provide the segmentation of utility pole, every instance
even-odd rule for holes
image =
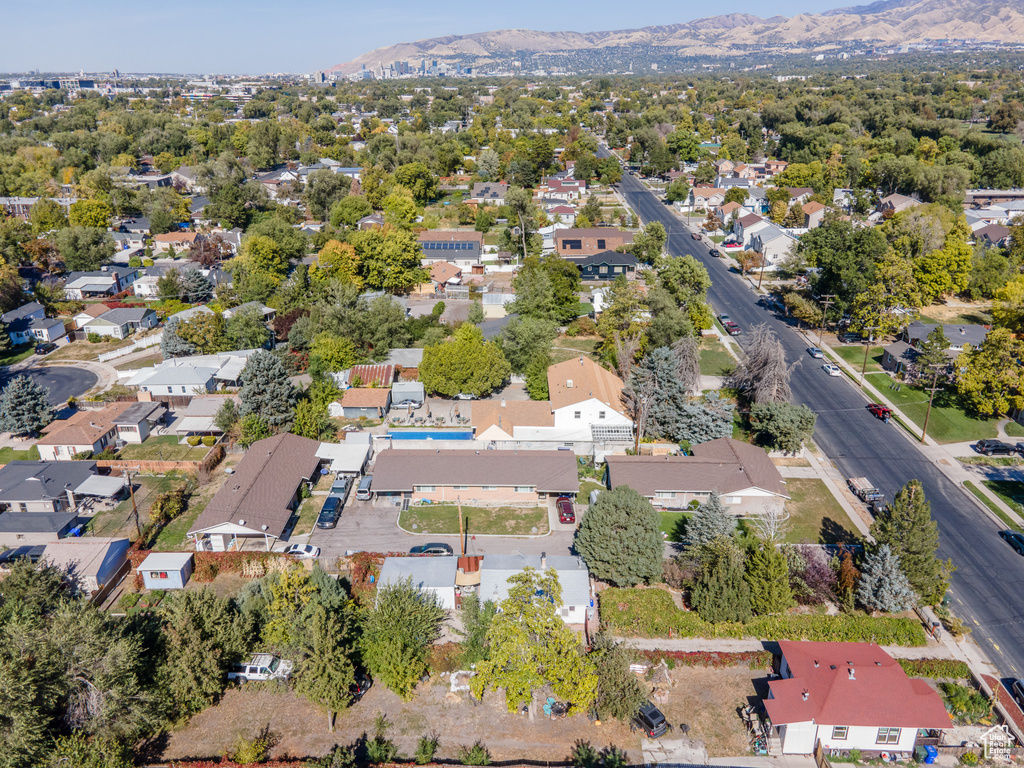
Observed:
[[[868,331],[868,336],[865,340],[865,349],[860,382],[860,387],[863,388],[865,382],[867,359],[868,361],[868,355],[871,344],[872,332],[878,329],[878,327],[873,326],[871,327],[866,327],[861,330]]]
[[[127,478],[130,495],[132,503],[133,516],[135,524],[138,539],[141,547],[142,543],[142,535],[139,518],[137,506],[132,483],[130,472],[125,469],[125,477]]]
[[[759,254],[760,256],[760,262],[759,278],[757,288],[759,292],[761,288],[761,284],[763,277],[764,270],[766,265],[766,260],[764,256]]]
[[[922,431],[921,443],[925,442],[929,419],[935,393],[939,389],[937,386],[937,378],[939,374],[939,370],[937,366],[932,366],[933,370],[933,379],[932,386],[926,389],[930,392],[930,397]]]
[[[460,533],[459,531],[460,541],[460,552],[461,556],[465,556],[466,552],[465,539],[463,527],[463,520],[461,508],[461,499],[457,497],[457,505]]]
[[[820,346],[826,319],[828,307],[829,307],[836,295],[832,294],[824,295],[824,305],[822,319],[819,331],[818,346]]]

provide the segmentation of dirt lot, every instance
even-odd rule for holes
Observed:
[[[527,717],[507,713],[503,694],[489,694],[481,704],[473,704],[466,693],[449,697],[447,685],[438,682],[419,692],[411,702],[405,702],[384,687],[375,685],[356,706],[338,716],[335,733],[328,733],[325,714],[294,693],[230,688],[220,704],[198,715],[154,749],[153,759],[169,760],[190,757],[219,757],[231,748],[239,736],[252,737],[266,724],[281,739],[273,751],[274,758],[286,755],[302,757],[324,755],[335,743],[350,744],[372,728],[376,712],[384,712],[392,725],[389,735],[404,756],[412,755],[419,737],[432,732],[440,735],[439,758],[455,758],[460,747],[480,740],[488,747],[494,760],[522,759],[555,760],[568,756],[575,741],[582,738],[600,747],[613,743],[630,751],[631,763],[640,759],[639,741],[625,725],[607,722],[597,727],[584,716],[552,721],[541,717],[531,723]]]

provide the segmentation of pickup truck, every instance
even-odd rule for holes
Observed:
[[[292,662],[268,653],[258,653],[252,655],[249,661],[231,666],[228,673],[228,679],[241,683],[251,681],[263,681],[275,679],[287,680],[294,666]]]
[[[855,477],[847,479],[851,489],[860,499],[868,505],[870,511],[876,513],[882,510],[885,505],[885,495],[871,484],[865,477]]]

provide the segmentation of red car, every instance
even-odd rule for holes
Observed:
[[[727,321],[724,325],[724,327],[728,334],[732,336],[736,336],[741,334],[741,328],[735,323],[731,321]]]
[[[872,403],[867,406],[870,413],[882,420],[887,422],[892,416],[892,412],[889,407],[876,403]]]
[[[568,497],[559,497],[556,501],[556,507],[558,514],[559,522],[563,524],[575,524],[576,520],[573,505],[572,499]]]

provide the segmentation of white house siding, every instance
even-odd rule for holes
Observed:
[[[785,725],[779,727],[779,731],[783,754],[813,754],[817,732],[817,727],[812,721],[803,723],[793,723]]]
[[[599,425],[629,425],[633,422],[610,406],[594,398],[583,401],[554,410],[554,428],[577,430],[582,426]],[[600,418],[603,411],[605,418]],[[576,418],[577,411],[581,417]]]
[[[118,339],[124,338],[122,326],[114,325],[110,323],[99,323],[93,322],[85,325],[84,330],[88,333],[92,333],[104,336],[111,336]]]
[[[831,749],[844,750],[857,749],[863,751],[881,752],[912,752],[916,740],[917,728],[907,727],[901,729],[898,742],[894,744],[878,744],[877,740],[879,731],[879,727],[849,726],[846,740],[836,740],[832,738],[833,725],[818,724],[817,729],[817,737],[826,751]],[[784,752],[790,753],[789,749],[784,746]],[[813,745],[807,752],[813,751]]]

